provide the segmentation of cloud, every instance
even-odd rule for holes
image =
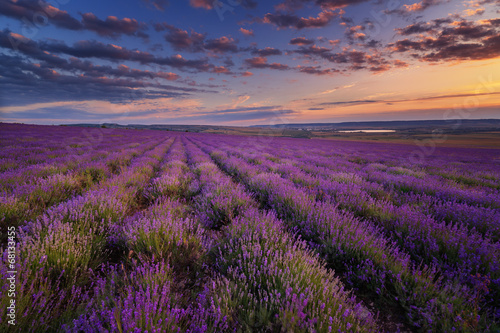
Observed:
[[[152,99],[188,96],[193,93],[207,92],[216,94],[216,91],[200,89],[193,87],[183,87],[165,84],[160,81],[149,81],[159,78],[171,81],[179,80],[177,74],[160,71],[156,72],[132,69],[124,65],[113,68],[109,66],[94,65],[87,61],[71,58],[65,63],[57,67],[43,63],[32,63],[13,56],[0,55],[0,83],[2,87],[2,102],[4,106],[11,105],[22,105],[32,103],[78,100],[104,100],[116,102],[121,102],[140,99]]]
[[[35,17],[40,17],[45,16],[49,22],[55,25],[55,26],[71,30],[80,30],[83,28],[82,23],[70,15],[65,11],[61,10],[42,0],[2,0],[0,3],[0,15],[1,15],[19,20],[26,20],[31,21]]]
[[[104,20],[99,19],[92,13],[84,13],[86,14],[81,14],[83,27],[88,30],[93,31],[102,36],[116,38],[123,34],[130,36],[135,36],[143,38],[150,38],[144,31],[147,27],[145,23],[139,23],[137,20],[128,18],[119,19],[114,16],[109,16]]]
[[[39,44],[24,36],[16,33],[11,32],[6,29],[0,31],[0,47],[17,51],[34,58],[48,63],[54,65],[65,62],[63,61],[65,60],[40,48]]]
[[[210,39],[205,42],[204,47],[207,50],[218,53],[224,53],[228,52],[233,53],[238,52],[238,48],[234,39],[224,36],[219,38],[214,39]]]
[[[253,49],[251,53],[258,56],[265,57],[275,55],[282,55],[282,51],[281,50],[270,47],[267,47],[263,49]]]
[[[175,27],[166,23],[158,23],[154,25],[155,30],[158,31],[168,30],[168,32],[165,36],[165,40],[171,45],[174,50],[188,51],[193,52],[198,52],[203,51],[204,47],[203,42],[204,44],[205,35],[196,32],[192,30],[190,34],[186,31]]]
[[[21,61],[18,58],[0,55],[1,62],[0,67],[2,74],[0,81],[2,88],[2,105],[22,105],[28,103],[49,102],[69,100],[76,100],[99,99],[113,101],[121,101],[137,99],[151,99],[165,97],[179,97],[198,90],[194,89],[177,87],[140,80],[108,77],[102,76],[98,77],[83,75],[67,75],[52,69]]]
[[[264,18],[259,21],[263,23],[275,25],[278,29],[282,29],[289,28],[300,30],[306,28],[321,28],[326,26],[335,18],[340,14],[327,10],[319,13],[317,17],[311,17],[305,18],[296,16],[292,14],[278,13],[269,13],[265,14]]]
[[[420,12],[432,6],[438,5],[444,2],[441,0],[423,0],[421,1],[410,5],[404,4],[402,9],[406,12]]]
[[[189,0],[191,7],[196,8],[202,8],[208,10],[214,9],[214,8],[223,6],[225,4],[217,0]],[[229,5],[233,6],[240,5],[245,8],[249,9],[253,9],[257,6],[257,2],[252,0],[237,0],[239,1],[235,1],[229,2]]]
[[[500,19],[488,19],[475,22],[463,19],[458,21],[446,20],[435,20],[430,23],[419,22],[398,30],[399,35],[413,36],[388,44],[389,49],[394,53],[404,53],[411,52],[412,57],[424,61],[432,62],[445,61],[477,60],[490,59],[500,57]]]
[[[248,68],[256,68],[261,69],[268,68],[266,69],[285,70],[295,70],[299,72],[308,74],[321,76],[322,75],[330,75],[341,72],[338,70],[329,68],[323,69],[319,66],[305,66],[299,65],[295,67],[290,67],[287,65],[279,63],[268,63],[266,57],[261,56],[245,59],[245,63]]]
[[[332,55],[331,51],[333,51],[329,48],[322,47],[314,45],[310,45],[312,46],[302,46],[291,52],[309,56],[319,56],[323,58],[328,59]]]
[[[268,63],[266,57],[252,57],[254,58],[245,59],[245,64],[250,68],[257,68],[261,69],[265,68],[281,70],[285,70],[289,69],[289,66],[284,64],[276,63]]]
[[[189,60],[178,54],[164,57],[157,56],[147,52],[135,50],[130,50],[124,47],[113,44],[107,44],[91,40],[85,40],[77,42],[71,46],[59,41],[37,42],[18,34],[6,30],[0,31],[0,47],[19,51],[26,55],[38,60],[45,61],[51,64],[61,66],[67,61],[57,55],[62,54],[78,58],[93,58],[107,60],[114,62],[132,61],[145,65],[163,65],[185,71],[222,73],[231,75],[235,74],[226,68],[233,65],[231,61],[225,61],[226,66],[217,66],[208,62],[208,59],[199,59]],[[211,52],[236,52],[231,45],[234,45],[232,39],[226,40],[223,38],[218,40],[209,40],[208,42],[215,41],[209,47]]]
[[[250,29],[245,29],[241,27],[239,30],[243,35],[248,36],[254,36],[254,31]]]
[[[165,8],[169,6],[169,1],[167,0],[143,0],[145,3],[160,11],[164,11]]]
[[[336,87],[332,89],[329,89],[325,91],[319,93],[319,95],[329,94],[339,90],[340,89],[347,89],[355,86],[356,84],[357,83],[352,83],[352,84]]]
[[[154,71],[134,69],[122,64],[121,64],[116,68],[109,66],[94,65],[89,61],[83,61],[76,58],[72,57],[64,63],[57,66],[57,68],[72,72],[83,72],[86,76],[101,77],[105,76],[126,77],[137,79],[145,78],[154,79],[159,79],[159,78],[171,81],[175,81],[179,79],[180,75],[170,72]]]
[[[346,37],[350,40],[363,40],[367,37],[365,33],[361,32],[365,30],[365,26],[360,25],[356,25],[356,26],[347,27],[345,33]]]
[[[320,103],[319,105],[327,106],[328,105],[355,105],[366,104],[377,103],[380,101],[376,100],[352,100],[348,101],[340,101],[330,102]]]
[[[248,95],[244,95],[240,96],[232,102],[231,108],[235,108],[239,105],[244,103],[250,99],[252,97]]]
[[[395,29],[400,35],[409,35],[423,33],[431,31],[432,31],[436,28],[434,26],[427,22],[419,22],[407,26],[403,28],[399,28]]]
[[[483,8],[478,8],[474,9],[468,9],[464,10],[464,16],[471,17],[469,16],[483,15],[485,11],[485,9]]]
[[[108,16],[105,21],[98,18],[92,13],[81,14],[82,18],[80,22],[65,11],[59,9],[44,0],[2,0],[0,3],[0,15],[13,18],[25,22],[33,22],[36,24],[43,24],[35,20],[47,21],[58,27],[75,31],[86,30],[95,32],[101,36],[116,38],[122,35],[134,36],[146,39],[150,37],[143,31],[147,28],[146,24],[138,22],[137,20],[128,18],[119,19],[114,16]]]
[[[422,1],[411,4],[403,4],[403,6],[397,9],[391,10],[387,10],[386,13],[389,14],[398,14],[404,16],[411,15],[409,14],[422,12],[427,9],[434,6],[440,5],[446,2],[448,0],[422,0]]]
[[[217,53],[234,53],[239,51],[236,41],[232,38],[225,36],[218,38],[205,40],[206,36],[205,34],[198,33],[192,29],[190,33],[164,22],[154,24],[154,29],[159,32],[167,30],[168,31],[164,39],[171,45],[174,50],[181,51],[196,52],[209,51]]]
[[[319,66],[304,66],[298,65],[296,68],[299,72],[321,76],[322,75],[331,75],[340,71],[332,69],[329,68],[325,69],[321,69],[321,67]]]
[[[308,39],[304,37],[297,37],[290,40],[289,44],[303,46],[307,45],[311,45],[315,43],[315,41],[314,40]]]
[[[226,109],[217,110],[205,112],[201,115],[193,115],[191,119],[200,121],[200,120],[213,122],[217,123],[226,122],[255,120],[264,120],[281,119],[284,117],[296,114],[298,113],[290,109],[284,109],[278,106],[263,106],[259,107],[245,107]]]
[[[364,51],[360,51],[346,47],[340,52],[334,52],[328,48],[313,45],[311,46],[300,46],[299,49],[290,52],[304,55],[305,57],[321,58],[333,63],[346,66],[351,70],[359,70],[366,69],[372,72],[377,73],[389,70],[391,66],[390,63],[383,55],[376,51],[370,53]]]
[[[209,9],[213,9],[213,5],[215,0],[189,0],[191,6],[195,8],[203,8],[209,10]]]
[[[175,68],[209,72],[214,69],[214,65],[208,63],[207,59],[188,60],[180,55],[176,55],[165,57],[159,57],[147,52],[127,49],[127,48],[112,44],[106,44],[91,40],[85,40],[77,42],[71,47],[62,42],[36,42],[20,35],[12,33],[6,29],[0,32],[0,47],[16,50],[16,49],[27,55],[50,62],[55,62],[60,61],[58,57],[51,53],[70,55],[79,58],[98,58],[117,62],[126,60],[146,64],[166,65]]]
[[[83,123],[88,122],[92,123],[115,122],[124,124],[133,123],[144,123],[197,124],[246,123],[250,121],[258,121],[272,123],[283,120],[285,118],[299,113],[295,111],[277,106],[260,106],[225,108],[220,108],[213,110],[200,110],[199,104],[195,100],[185,99],[160,98],[152,101],[137,100],[127,103],[110,103],[103,101],[87,101],[83,102],[73,101],[37,104],[20,107],[14,112],[6,112],[6,118],[12,121],[23,121],[36,119],[50,123]]]
[[[371,52],[361,51],[347,47],[344,47],[341,52],[333,52],[333,49],[314,45],[307,46],[301,46],[297,49],[289,52],[303,55],[307,58],[320,58],[339,65],[345,65],[350,70],[358,71],[359,70],[366,69],[374,73],[384,72],[391,68],[390,61],[386,59],[383,54],[376,50]]]
[[[223,66],[215,66],[213,70],[214,73],[221,74],[232,74],[232,73],[227,67]]]
[[[396,59],[396,60],[393,61],[394,66],[400,68],[404,68],[409,67],[409,64],[407,62]]]
[[[286,0],[280,4],[276,6],[276,10],[285,11],[289,11],[289,12],[297,10],[302,8],[305,4],[312,3],[322,8],[322,9],[331,10],[342,8],[359,4],[364,2],[368,2],[370,0]]]
[[[331,105],[356,105],[361,104],[384,103],[396,103],[415,102],[444,99],[457,98],[474,97],[490,95],[500,95],[500,92],[495,92],[489,93],[462,93],[445,95],[441,95],[429,96],[413,98],[394,100],[359,100],[340,101],[328,102],[317,104],[322,106]]]
[[[246,71],[242,73],[241,74],[242,77],[246,77],[253,76],[253,73],[248,71]]]

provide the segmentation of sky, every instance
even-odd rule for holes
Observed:
[[[0,0],[0,121],[39,124],[100,123],[139,124],[200,124],[235,126],[363,121],[500,118],[500,0],[290,0],[268,1],[244,0],[118,0]]]

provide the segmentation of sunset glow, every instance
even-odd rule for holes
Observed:
[[[444,119],[452,115],[471,119],[500,118],[500,20],[497,0],[445,1],[438,0],[404,1],[327,0],[233,1],[194,0],[186,1],[145,0],[141,2],[63,1],[0,0],[1,25],[0,30],[0,121],[48,124],[116,122],[122,124],[202,124],[245,125],[287,123],[394,120]]]

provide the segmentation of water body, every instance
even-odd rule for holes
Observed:
[[[365,133],[388,133],[397,132],[394,130],[340,130],[336,132],[347,133],[360,133],[358,132]]]

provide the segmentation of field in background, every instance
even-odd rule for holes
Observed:
[[[411,145],[428,144],[431,142],[436,146],[443,147],[464,147],[487,148],[497,149],[500,148],[500,132],[476,132],[457,134],[444,134],[440,135],[438,140],[435,140],[436,136],[431,133],[408,134],[404,133],[388,133],[384,134],[370,133],[352,133],[336,134],[321,132],[313,133],[313,137],[321,139],[357,141],[375,141],[387,143],[395,143]]]
[[[245,136],[111,128],[0,124],[0,219],[2,251],[0,300],[1,306],[0,331],[133,332],[215,332],[250,331],[323,332],[438,331],[474,332],[497,331],[500,326],[500,151],[487,133],[472,134],[468,137],[449,135],[447,143],[454,146],[465,142],[485,148],[442,147],[446,142],[417,132],[419,138],[434,139],[435,145],[400,144],[407,142],[385,134],[371,134],[381,142],[365,142],[365,136],[350,132],[338,140],[301,139],[266,135]],[[16,325],[10,325],[8,314],[14,314]],[[237,134],[255,134],[251,128]],[[295,135],[303,130],[285,129]],[[273,134],[281,129],[265,129]],[[14,310],[8,309],[14,299]]]
[[[267,136],[301,138],[308,139],[323,139],[357,141],[375,141],[389,143],[400,143],[412,145],[421,145],[445,147],[463,147],[500,148],[500,119],[483,119],[475,120],[460,119],[446,121],[433,120],[427,121],[388,121],[366,122],[353,122],[325,124],[321,123],[315,124],[293,124],[241,127],[202,125],[130,125],[104,124],[100,125],[82,124],[91,127],[101,127],[123,129],[148,129],[197,133],[207,133],[250,136]],[[358,131],[360,130],[392,130],[394,133],[346,133],[341,131]]]

